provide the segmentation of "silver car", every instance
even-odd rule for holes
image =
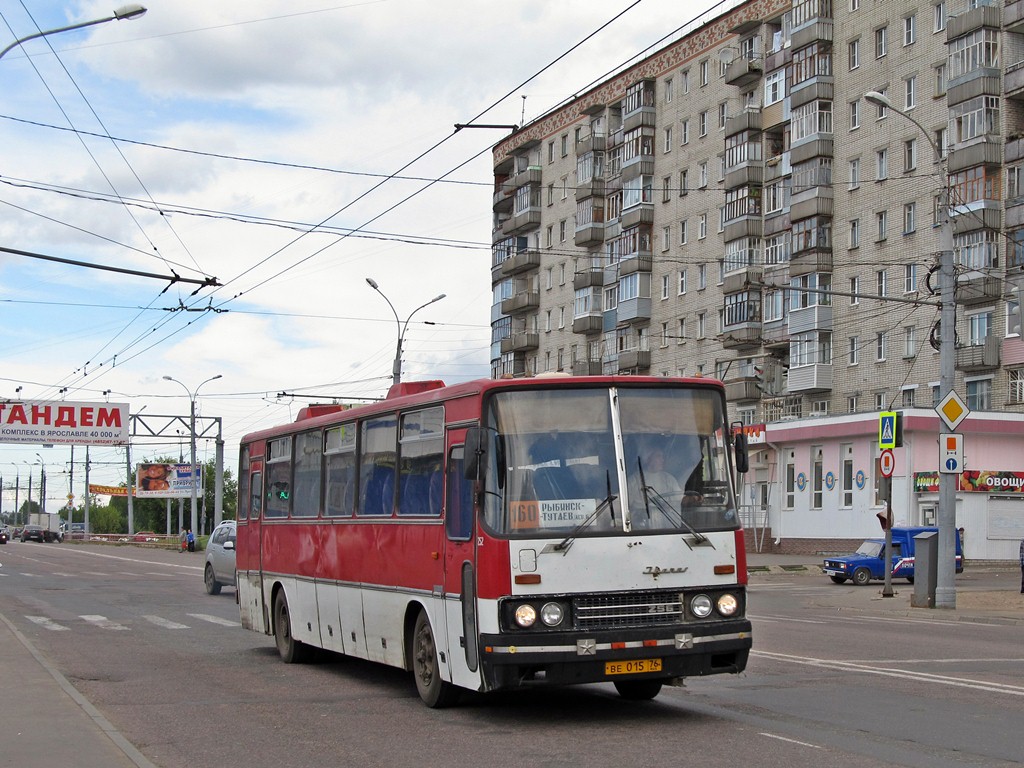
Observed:
[[[233,519],[223,522],[215,528],[206,545],[206,562],[204,572],[204,578],[207,594],[216,595],[220,593],[222,586],[236,586],[236,523]]]

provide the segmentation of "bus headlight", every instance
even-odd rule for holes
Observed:
[[[694,615],[699,618],[704,618],[711,614],[713,605],[710,596],[703,594],[699,594],[691,599],[690,608]]]
[[[553,627],[557,626],[563,621],[564,615],[564,607],[556,602],[545,603],[541,610],[541,620],[546,626]]]
[[[720,596],[717,601],[717,611],[723,616],[732,616],[737,613],[739,606],[737,598],[733,595],[728,593]]]
[[[516,608],[514,616],[516,624],[525,628],[531,627],[535,624],[537,616],[535,608],[531,605],[527,604],[523,604]]]

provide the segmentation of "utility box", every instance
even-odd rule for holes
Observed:
[[[914,536],[915,548],[914,581],[914,590],[911,600],[911,607],[934,608],[937,583],[938,545],[938,531],[927,531]]]

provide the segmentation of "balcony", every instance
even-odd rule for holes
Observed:
[[[541,260],[540,252],[535,248],[531,248],[516,252],[501,264],[502,275],[507,277],[531,270],[539,268]]]
[[[514,235],[526,232],[539,227],[541,222],[541,211],[539,207],[531,207],[518,214],[515,215],[505,221],[502,226],[502,232],[507,235]]]
[[[601,360],[576,360],[572,366],[572,376],[600,376],[603,372]]]
[[[788,326],[785,321],[775,321],[771,323],[764,323],[762,326],[762,331],[763,344],[766,349],[788,349],[790,344],[790,332]]]
[[[726,395],[727,400],[731,402],[757,400],[761,399],[762,393],[757,379],[753,377],[729,381],[725,383]]]
[[[957,276],[956,287],[956,303],[968,306],[983,303],[990,303],[1002,298],[1002,280],[998,277],[983,272],[971,271]]]
[[[574,334],[588,334],[601,332],[603,327],[603,314],[599,312],[579,316],[573,319],[572,330]]]
[[[632,254],[623,258],[619,263],[619,275],[623,276],[637,272],[651,273],[653,268],[653,257],[649,254]]]
[[[618,372],[639,371],[644,371],[649,370],[651,362],[650,351],[637,349],[624,351],[619,353],[617,363],[617,368]]]
[[[832,391],[833,366],[829,364],[812,364],[789,368],[787,387],[789,392],[795,393],[800,392],[807,393]]]
[[[833,314],[831,305],[816,305],[809,307],[791,310],[788,322],[788,333],[797,334],[817,330],[833,330]]]
[[[1006,69],[1004,79],[1004,87],[1005,93],[1008,98],[1020,100],[1024,98],[1024,61],[1020,61],[1010,65]],[[1023,1],[1020,5],[1024,5]]]
[[[651,298],[633,298],[635,299],[620,300],[617,309],[617,318],[619,323],[625,323],[643,321],[649,321],[651,318]]]
[[[749,289],[751,285],[756,285],[761,282],[763,275],[763,267],[760,265],[751,265],[745,268],[731,271],[724,275],[722,290],[722,294],[729,294],[744,291]]]
[[[621,227],[625,229],[642,224],[649,224],[653,223],[654,217],[654,208],[653,203],[641,203],[621,212],[620,219]]]
[[[834,36],[834,23],[832,19],[818,18],[814,22],[801,27],[791,33],[791,49],[796,51],[816,41],[832,43]]]
[[[603,286],[604,282],[604,269],[600,267],[592,267],[588,268],[584,268],[574,274],[573,281],[573,286],[574,290],[580,290],[592,287]]]
[[[745,87],[758,81],[763,73],[763,64],[759,59],[742,56],[733,60],[728,66],[725,75],[726,84],[740,87]]]
[[[605,179],[595,177],[576,186],[576,197],[577,201],[583,200],[590,197],[602,197],[606,195],[606,191],[607,185]]]
[[[833,255],[830,248],[811,248],[791,255],[789,267],[791,277],[796,277],[815,272],[833,272]]]
[[[540,186],[542,179],[542,170],[540,166],[530,166],[516,173],[512,180],[512,185],[513,190],[520,187],[528,185]]]
[[[605,236],[605,227],[604,223],[593,222],[576,228],[574,235],[574,245],[581,247],[586,247],[600,244],[604,242]]]
[[[532,351],[538,349],[539,345],[539,333],[535,332],[517,332],[508,337],[501,340],[500,348],[502,354],[514,352],[519,352]]]
[[[762,186],[765,175],[764,166],[761,161],[747,161],[730,169],[726,172],[724,185],[726,189],[733,189],[746,186]]]
[[[956,351],[956,369],[966,373],[978,372],[1000,368],[1000,340],[994,336],[987,336],[982,344],[958,347]]]
[[[501,311],[503,315],[513,315],[539,308],[539,291],[535,289],[521,291],[501,302]]]
[[[1003,24],[1006,31],[1017,33],[1024,33],[1024,0],[1008,0],[1005,5],[1003,11]]]
[[[761,347],[762,337],[761,324],[756,322],[728,326],[724,328],[720,338],[723,348],[744,352],[752,351]]]
[[[581,138],[576,147],[576,152],[577,156],[585,154],[592,151],[605,151],[607,142],[605,134],[597,134],[591,133],[585,137]]]

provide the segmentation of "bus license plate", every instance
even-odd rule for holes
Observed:
[[[605,663],[605,675],[634,674],[656,672],[662,671],[662,659],[657,658],[655,659],[639,659],[633,660],[611,661]]]

